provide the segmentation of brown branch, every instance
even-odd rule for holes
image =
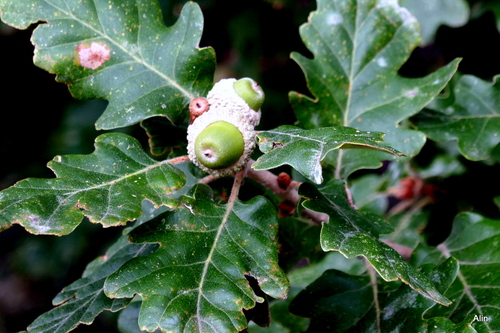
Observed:
[[[377,273],[374,268],[366,258],[363,258],[366,267],[370,277],[370,284],[372,288],[373,292],[374,306],[376,314],[377,332],[381,332],[381,310],[378,298],[378,290],[377,277],[378,277]]]
[[[283,188],[278,180],[279,177],[271,172],[266,170],[260,170],[258,171],[251,168],[252,164],[256,161],[250,160],[245,167],[245,168],[234,175],[234,181],[229,202],[234,203],[238,195],[242,184],[245,177],[252,179],[261,184],[269,190],[278,195],[295,206],[297,205],[300,199],[297,190],[301,183],[296,181],[291,181],[286,188]],[[395,250],[408,262],[414,249],[388,240],[381,239],[380,241],[384,242]],[[315,212],[305,208],[303,215],[310,219],[314,224],[321,225],[322,222],[327,222],[329,218],[327,214]],[[213,175],[209,175],[198,181],[207,184],[219,178]],[[346,187],[349,204],[355,209],[357,209],[353,202],[350,192]],[[173,159],[180,163],[184,161],[182,158],[188,156],[183,156]]]
[[[251,165],[256,161],[250,160],[246,167],[246,176],[256,181],[261,184],[268,189],[281,197],[285,200],[291,203],[296,206],[300,199],[297,190],[301,183],[296,181],[291,182],[286,189],[281,188],[278,180],[278,176],[267,170],[262,170],[258,171],[251,168]],[[325,214],[316,212],[306,209],[305,208],[303,214],[308,217],[317,224],[321,224],[323,222],[327,222],[329,217]]]
[[[238,197],[241,186],[242,186],[246,171],[246,166],[244,169],[238,172],[234,175],[234,180],[230,196],[228,202],[230,203],[234,203]]]
[[[207,184],[212,182],[218,179],[219,178],[213,175],[209,175],[199,180],[199,183]]]
[[[182,156],[181,156],[164,161],[171,164],[177,164],[190,161],[189,157],[188,155],[184,155]]]

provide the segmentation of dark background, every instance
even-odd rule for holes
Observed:
[[[106,106],[106,101],[77,101],[72,99],[65,85],[55,81],[55,76],[33,65],[33,47],[30,41],[32,30],[20,31],[1,24],[0,38],[2,73],[2,108],[0,126],[0,191],[27,177],[53,177],[52,172],[45,166],[55,155],[92,153],[94,139],[101,133],[95,130],[93,125]],[[293,123],[295,119],[288,103],[287,93],[291,90],[307,93],[304,77],[297,65],[289,59],[290,52],[295,51],[311,56],[299,38],[298,27],[307,20],[308,13],[315,8],[315,2],[310,0],[252,1],[199,1],[205,17],[205,28],[201,46],[213,46],[219,63],[217,76],[241,77],[250,76],[259,81],[266,91],[266,109],[273,111],[269,114],[263,113],[262,128],[272,128],[284,123]],[[22,331],[39,315],[51,309],[51,299],[64,287],[80,277],[85,265],[105,250],[120,232],[120,228],[105,229],[84,221],[72,234],[64,237],[30,235],[23,228],[16,225],[0,234],[0,333]],[[461,73],[474,75],[487,80],[500,73],[500,38],[492,11],[476,14],[465,26],[457,28],[440,27],[434,43],[415,50],[407,64],[401,70],[402,75],[412,77],[423,76],[457,57],[463,58],[459,69]],[[498,211],[491,202],[492,196],[500,194],[498,188],[498,164],[493,166],[461,160],[469,169],[464,175],[450,178],[440,185],[449,195],[432,207],[431,222],[427,230],[430,243],[438,243],[446,237],[453,217],[459,210],[474,210],[493,218],[499,218]],[[90,327],[82,325],[75,332],[115,332],[115,315],[106,312]],[[181,8],[180,1],[161,1],[166,23],[170,25],[174,22]],[[138,124],[123,130],[139,139],[146,148],[148,138]],[[419,163],[425,164],[439,149],[429,142],[419,157]],[[468,1],[473,9],[485,1]],[[492,178],[497,186],[483,186],[492,183]]]

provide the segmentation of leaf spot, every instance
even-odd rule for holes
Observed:
[[[377,5],[377,8],[388,7],[390,7],[398,13],[403,21],[403,24],[408,25],[417,23],[417,21],[415,17],[405,8],[398,5],[398,0],[380,0]]]
[[[327,18],[327,24],[330,25],[337,25],[343,23],[343,18],[341,14],[337,12],[332,12],[334,13],[330,13]]]
[[[87,46],[82,43],[77,46],[76,50],[78,53],[78,63],[83,67],[92,69],[96,69],[102,65],[102,64],[110,59],[110,51],[105,44],[95,43],[97,42],[92,42],[90,46]]]
[[[405,93],[406,96],[410,98],[412,98],[416,96],[418,94],[419,90],[420,89],[417,88],[410,90]]]
[[[378,57],[376,61],[379,66],[382,67],[387,67],[388,65],[387,60],[383,57]]]
[[[36,215],[31,213],[31,214],[21,216],[21,218],[22,218],[29,221],[29,227],[35,230],[37,233],[42,234],[47,232],[47,231],[51,229],[46,225],[42,225],[41,222],[40,217]]]
[[[272,145],[272,149],[279,148],[285,147],[284,146],[284,144],[280,142],[273,142]]]

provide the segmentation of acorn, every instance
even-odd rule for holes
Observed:
[[[245,143],[242,135],[237,127],[225,121],[217,121],[207,126],[195,139],[194,147],[196,156],[199,162],[208,168],[217,170],[229,167],[238,161],[239,158],[243,155]]]
[[[248,105],[251,109],[256,111],[260,110],[265,98],[263,90],[257,82],[250,78],[243,78],[233,83],[233,87],[235,91]]]
[[[264,95],[259,85],[252,79],[245,78],[240,80],[230,79],[224,79],[215,84],[207,96],[209,108],[195,118],[188,128],[188,154],[192,162],[207,172],[218,177],[234,174],[246,165],[256,145],[254,127],[260,122],[260,108],[264,99]]]
[[[261,113],[260,108],[264,101],[265,97],[262,89],[253,79],[245,78],[238,80],[231,78],[221,80],[215,84],[211,91],[207,94],[207,99],[211,107],[224,107],[230,110],[230,112],[238,114],[253,126],[257,126],[260,121]]]

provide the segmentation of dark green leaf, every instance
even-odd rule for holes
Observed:
[[[318,184],[322,182],[322,170],[320,161],[324,159],[328,152],[338,149],[369,149],[381,151],[398,156],[404,155],[396,150],[386,145],[380,143],[384,134],[377,132],[362,132],[350,127],[322,128],[308,130],[304,130],[293,126],[285,125],[270,131],[265,131],[257,133],[259,147],[261,151],[266,153],[253,164],[253,168],[257,170],[265,170],[274,168],[286,164],[290,165],[307,178]]]
[[[0,225],[6,228],[15,223],[21,224],[30,232],[36,234],[49,234],[62,235],[70,233],[82,220],[83,216],[86,216],[93,222],[109,226],[121,225],[140,217],[142,200],[149,200],[156,205],[173,206],[178,202],[168,196],[184,185],[186,176],[181,171],[165,161],[158,162],[146,155],[139,143],[135,139],[124,134],[110,133],[99,136],[96,140],[94,153],[87,155],[78,155],[56,156],[48,165],[58,178],[44,179],[26,179],[0,193]]]
[[[309,261],[310,264],[293,269],[288,275],[291,286],[290,292],[287,300],[276,300],[272,302],[270,307],[272,320],[268,331],[275,333],[280,333],[285,332],[296,333],[305,332],[308,326],[309,319],[296,316],[290,313],[288,309],[291,301],[293,301],[296,295],[321,276],[325,270],[332,269],[340,270],[345,273],[356,275],[360,275],[366,271],[366,266],[362,260],[357,260],[347,259],[341,254],[337,252],[329,252],[318,262],[313,262]],[[266,332],[265,328],[258,328],[254,326],[249,326],[249,333]],[[283,227],[280,223],[280,229]]]
[[[496,206],[500,209],[500,196],[497,196],[493,198],[493,200]]]
[[[131,258],[149,254],[157,247],[153,244],[132,244],[127,241],[127,235],[124,235],[109,249],[105,256],[98,258],[89,264],[86,271],[81,278],[62,290],[62,291],[54,300],[54,304],[59,306],[37,318],[28,328],[29,333],[62,333],[72,331],[78,324],[88,324],[92,323],[96,316],[104,310],[117,311],[127,306],[131,299],[110,299],[105,295],[103,290],[105,279],[119,268],[124,263]]]
[[[415,259],[419,262],[439,262],[451,256],[457,259],[460,265],[460,270],[457,278],[445,294],[453,303],[453,307],[436,306],[426,313],[426,317],[441,316],[451,319],[456,324],[467,320],[477,332],[494,332],[500,330],[500,322],[495,319],[500,317],[500,310],[498,306],[500,302],[500,249],[498,245],[500,241],[500,221],[489,219],[473,213],[465,213],[457,216],[454,222],[452,231],[447,240],[436,248],[428,249],[422,246],[416,249]]]
[[[105,286],[106,294],[113,298],[132,297],[138,293],[143,299],[139,322],[139,327],[150,331],[159,328],[165,331],[237,332],[248,326],[242,308],[249,309],[264,300],[253,293],[245,274],[255,278],[263,292],[275,298],[286,298],[288,287],[287,279],[277,264],[278,251],[276,242],[277,220],[272,205],[261,196],[244,203],[236,202],[233,209],[217,205],[212,201],[210,189],[204,185],[198,185],[189,196],[185,196],[178,208],[136,228],[130,235],[133,242],[158,242],[161,246],[154,254],[131,260],[107,279]]]
[[[366,271],[366,266],[362,260],[357,260],[347,259],[341,254],[337,252],[329,252],[318,262],[313,262],[309,261],[310,264],[293,269],[288,275],[290,281],[291,287],[287,300],[276,300],[272,301],[270,306],[271,316],[271,323],[268,329],[255,326],[250,323],[249,330],[250,333],[264,333],[269,331],[271,333],[284,333],[282,332],[296,333],[305,332],[309,323],[309,319],[297,316],[289,312],[289,304],[294,300],[296,295],[321,276],[327,269],[336,269],[348,274],[360,275]],[[280,229],[282,228],[285,223],[280,223]],[[331,287],[324,285],[328,289]],[[306,303],[311,306],[314,304]]]
[[[499,130],[500,126],[500,89],[499,76],[495,77],[493,85],[473,76],[467,75],[460,78],[454,88],[455,102],[445,109],[424,113],[416,119],[416,126],[433,140],[442,141],[457,140],[459,149],[462,155],[471,160],[483,160],[488,158],[493,150],[500,142]]]
[[[155,117],[141,121],[141,127],[145,129],[149,139],[149,145],[151,154],[157,156],[167,155],[170,158],[185,155],[187,150],[186,143],[187,129],[184,127],[173,126],[165,117]]]
[[[304,183],[299,189],[299,194],[305,198],[303,206],[314,211],[325,213],[330,217],[329,222],[323,224],[320,241],[324,251],[338,251],[348,258],[363,256],[368,260],[384,280],[391,281],[399,279],[426,297],[443,304],[449,304],[449,300],[438,292],[431,282],[420,272],[412,267],[392,248],[378,240],[379,233],[389,233],[392,229],[380,216],[373,214],[356,210],[349,205],[343,182],[337,180],[329,183],[319,191],[310,184]]]
[[[248,330],[249,333],[303,333],[307,328],[309,323],[309,319],[293,315],[289,311],[289,305],[291,300],[293,289],[290,292],[289,298],[285,300],[276,300],[271,303],[270,307],[271,321],[269,327],[260,327],[250,322]]]
[[[394,289],[394,283],[378,282],[377,290],[373,290],[373,281],[365,274],[361,276],[350,275],[336,270],[328,270],[308,286],[292,301],[290,309],[294,314],[311,318],[311,323],[307,332],[417,332],[416,328],[420,327],[425,328],[428,321],[423,319],[423,313],[436,304],[432,301],[404,285],[400,285],[399,289]],[[457,276],[459,266],[455,259],[451,258],[438,267],[427,264],[422,267],[422,271],[436,286],[439,291],[444,293]],[[428,322],[435,322],[440,327],[445,327],[435,317]],[[377,329],[377,322],[380,322],[380,329]],[[377,303],[373,298],[375,294],[377,298]],[[290,279],[293,286],[295,279]],[[376,316],[380,316],[379,321]]]
[[[421,332],[432,333],[441,333],[446,332],[455,333],[453,332],[462,333],[474,333],[478,332],[471,326],[471,321],[469,320],[456,324],[450,320],[446,318],[440,317],[435,317],[425,321],[425,323],[422,328]]]
[[[300,260],[308,258],[307,259],[309,263],[314,263],[321,259],[325,254],[320,247],[319,238],[321,228],[316,225],[310,225],[292,217],[280,218],[279,221],[280,265],[286,272],[293,268]]]
[[[490,11],[494,14],[496,23],[496,27],[499,32],[500,32],[500,3],[496,1],[481,1],[477,3],[475,3],[474,10],[472,17],[472,19],[474,19],[483,16],[486,12],[490,12]]]
[[[366,271],[366,266],[364,261],[360,259],[352,260],[353,259],[348,259],[339,252],[327,252],[323,259],[316,263],[312,263],[306,266],[298,267],[291,271],[288,275],[292,287],[297,287],[301,289],[305,289],[310,284],[320,277],[326,270],[331,269],[338,270],[351,275],[363,275]]]
[[[361,320],[350,330],[353,332],[426,332],[427,324],[422,315],[430,308],[436,304],[432,301],[418,294],[413,290],[402,284],[396,291],[392,292],[386,297],[382,294],[376,295],[379,299],[378,312],[375,307]],[[436,287],[441,293],[445,292],[456,278],[459,268],[458,262],[454,258],[450,258],[437,267],[432,264],[426,264],[421,267],[422,271]],[[380,328],[377,330],[377,320],[376,316],[379,316]]]
[[[118,1],[98,0],[90,1],[0,0],[0,7],[3,22],[19,28],[27,28],[32,22],[45,21],[35,30],[32,41],[35,45],[35,64],[48,71],[57,74],[57,80],[69,84],[71,93],[78,99],[105,99],[109,101],[108,107],[96,124],[99,129],[108,129],[126,126],[154,116],[164,116],[174,123],[180,123],[185,117],[186,106],[192,98],[205,95],[212,84],[215,61],[214,51],[210,48],[198,49],[203,27],[203,17],[200,9],[196,3],[188,2],[184,7],[176,24],[168,28],[164,26],[158,2],[149,0],[122,0]],[[95,59],[102,55],[105,61],[86,66],[81,53],[89,51]]]
[[[332,270],[328,270],[319,278],[310,285],[295,298],[290,305],[290,311],[294,314],[304,317],[311,318],[311,323],[307,332],[342,332],[351,327],[365,315],[373,305],[373,291],[370,284],[370,278],[366,276],[351,276],[340,271]]]
[[[454,61],[447,66],[423,78],[411,79],[398,76],[398,70],[408,58],[411,52],[419,44],[418,21],[405,9],[398,6],[397,1],[374,0],[319,0],[317,10],[310,15],[309,22],[301,27],[300,33],[305,44],[314,55],[314,59],[308,59],[296,53],[292,53],[292,58],[299,64],[306,76],[310,92],[314,95],[315,99],[294,92],[290,93],[290,99],[296,113],[300,126],[308,129],[313,128],[335,126],[345,126],[354,127],[360,130],[382,132],[386,134],[385,143],[409,156],[414,156],[421,148],[426,140],[423,134],[406,128],[399,123],[418,112],[442,90],[457,68],[458,61]],[[346,177],[356,169],[380,166],[380,160],[388,159],[388,155],[362,150],[342,150],[335,153],[338,158],[332,158],[331,163],[336,165],[338,176]]]

